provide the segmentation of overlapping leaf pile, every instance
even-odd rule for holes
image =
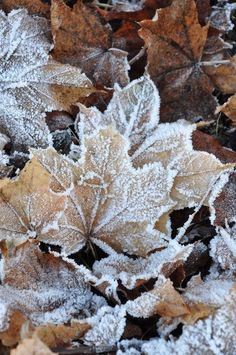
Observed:
[[[52,354],[76,346],[79,353],[100,351],[120,354],[174,354],[235,353],[236,289],[236,237],[235,173],[236,153],[224,148],[211,137],[211,146],[203,146],[204,133],[198,130],[197,121],[215,119],[216,112],[224,112],[235,123],[235,95],[229,98],[222,94],[236,94],[235,57],[230,54],[231,44],[222,39],[232,27],[230,16],[233,6],[221,0],[213,7],[207,2],[189,0],[88,3],[80,0],[74,1],[52,0],[50,4],[40,0],[2,0],[0,7],[0,229],[1,268],[0,301],[0,336],[3,351],[18,345],[10,354]]]

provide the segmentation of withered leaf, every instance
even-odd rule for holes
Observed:
[[[217,108],[216,113],[222,112],[232,120],[232,124],[236,126],[236,94],[234,94],[234,95],[230,97],[226,103],[218,107]]]
[[[57,353],[51,351],[39,338],[35,337],[31,338],[25,339],[17,346],[17,348],[12,350],[11,351],[10,355],[26,355],[24,354],[33,355],[51,355],[55,354],[56,355]]]
[[[118,280],[128,289],[132,289],[144,283],[153,278],[157,278],[159,275],[163,275],[168,278],[176,269],[184,264],[193,249],[193,245],[182,246],[173,241],[169,243],[168,247],[161,251],[152,254],[146,258],[142,258],[132,259],[124,255],[112,255],[94,263],[93,268],[94,273],[97,277],[101,277],[105,280],[107,277],[108,282],[114,280]]]
[[[12,317],[16,311],[20,312],[35,325],[40,325],[49,323],[60,324],[68,321],[75,316],[84,318],[88,313],[92,303],[93,295],[88,284],[85,282],[84,271],[71,262],[49,254],[43,254],[37,245],[27,242],[21,248],[17,248],[13,253],[4,254],[1,267],[1,284],[0,288],[1,302],[1,317],[0,330],[4,333],[0,333],[3,343],[6,336],[5,332],[8,328],[9,320],[16,321]]]
[[[1,0],[0,9],[1,9],[6,12],[9,12],[16,9],[22,8],[26,8],[30,14],[35,14],[49,18],[50,16],[50,5],[44,1],[40,0]]]
[[[61,0],[53,0],[51,8],[51,24],[54,41],[54,45],[53,56],[59,61],[79,66],[94,83],[112,87],[116,82],[123,86],[129,82],[128,72],[129,66],[127,59],[127,53],[117,48],[113,48],[112,37],[112,32],[108,25],[105,27],[101,17],[94,8],[91,8],[79,0],[72,9]]]
[[[181,117],[194,122],[198,120],[206,120],[214,118],[213,113],[217,103],[217,99],[211,95],[214,88],[213,82],[221,89],[225,92],[225,85],[223,83],[226,77],[225,68],[223,64],[220,73],[216,65],[226,58],[225,48],[230,47],[215,35],[208,38],[209,25],[201,26],[199,23],[195,0],[173,0],[172,5],[166,8],[157,10],[156,15],[153,20],[145,20],[141,22],[141,29],[139,32],[147,47],[148,63],[147,69],[158,88],[159,88],[163,106],[162,105],[161,116],[162,121],[175,121]],[[217,81],[215,75],[215,71],[217,71]]]
[[[13,180],[1,180],[0,191],[0,240],[5,240],[16,245],[25,241],[29,238],[34,238],[39,234],[47,233],[52,228],[57,228],[57,221],[65,207],[65,196],[57,194],[49,190],[50,182],[50,174],[33,158],[21,172],[19,176]]]
[[[173,172],[167,170],[160,161],[137,170],[133,168],[128,153],[129,146],[128,141],[115,130],[108,128],[99,131],[93,136],[85,137],[81,158],[76,164],[59,155],[52,149],[33,151],[35,159],[51,174],[51,188],[58,191],[67,191],[67,204],[65,212],[59,222],[59,228],[56,232],[51,231],[45,236],[39,236],[39,240],[61,246],[64,253],[71,254],[81,249],[87,243],[93,242],[110,254],[112,247],[115,251],[144,256],[150,251],[162,247],[166,244],[163,233],[153,229],[154,224],[163,214],[171,209],[175,203],[171,199],[169,195],[173,182]]]
[[[85,96],[93,91],[91,83],[87,77],[81,73],[80,69],[67,65],[60,64],[49,57],[48,53],[52,46],[49,39],[49,27],[46,19],[38,17],[29,16],[26,10],[22,9],[12,11],[8,16],[0,10],[0,47],[1,51],[0,66],[0,119],[1,127],[11,138],[15,146],[19,148],[27,146],[34,146],[45,147],[51,144],[51,137],[45,121],[45,111],[60,110],[69,111],[72,105],[79,101],[81,96]]]
[[[177,202],[175,209],[195,206],[201,204],[207,205],[216,182],[225,169],[230,168],[230,165],[225,166],[217,159],[212,155],[202,152],[193,151],[191,135],[196,127],[183,120],[173,123],[159,124],[159,111],[160,101],[157,89],[154,84],[146,74],[145,76],[133,81],[123,89],[116,85],[114,94],[105,112],[103,114],[94,107],[87,108],[80,104],[80,111],[75,124],[81,143],[86,136],[88,136],[97,130],[97,127],[112,125],[121,133],[130,140],[130,148],[129,153],[135,167],[141,167],[145,165],[159,161],[168,169],[176,172],[174,183],[171,193],[172,198]]]
[[[154,286],[153,290],[144,293],[133,301],[128,301],[125,305],[128,313],[134,317],[143,318],[148,318],[154,315],[158,314],[165,317],[177,317],[189,313],[188,308],[180,294],[175,290],[170,280],[163,277],[160,277]]]

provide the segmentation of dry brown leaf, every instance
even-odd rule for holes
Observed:
[[[134,317],[143,318],[148,318],[152,316],[157,314],[164,317],[178,317],[189,313],[189,310],[183,299],[180,295],[174,288],[171,281],[162,277],[160,277],[154,286],[153,290],[144,293],[133,301],[129,301],[125,304],[128,313]]]
[[[54,45],[53,56],[59,61],[79,66],[96,84],[104,85],[111,88],[116,82],[123,86],[129,82],[128,72],[129,68],[127,57],[127,53],[117,48],[113,48],[112,37],[112,32],[108,25],[105,26],[100,16],[95,9],[83,4],[80,0],[74,5],[72,9],[61,0],[53,0],[51,8],[51,20],[52,32],[54,40]]]
[[[1,9],[6,12],[9,12],[16,9],[22,8],[26,8],[30,14],[35,14],[49,18],[50,16],[50,5],[44,1],[38,0],[1,0],[0,9]]]
[[[147,47],[148,59],[148,71],[160,91],[162,102],[161,119],[164,121],[174,121],[180,118],[186,118],[187,120],[194,121],[201,119],[205,120],[214,118],[213,113],[217,103],[216,99],[211,95],[214,88],[212,81],[223,91],[226,85],[222,83],[227,79],[224,71],[228,67],[223,65],[222,70],[213,65],[225,58],[225,49],[227,46],[219,37],[211,36],[207,40],[209,25],[201,26],[199,23],[195,0],[174,0],[171,6],[164,9],[160,9],[153,20],[145,20],[141,22],[141,26],[140,35],[144,40]],[[217,72],[218,80],[216,80],[214,71]]]
[[[4,343],[12,342],[12,332],[16,333],[23,317],[20,314],[20,320],[15,316],[18,311],[36,326],[51,323],[58,324],[67,322],[75,316],[79,318],[86,318],[93,302],[93,295],[84,277],[85,271],[68,260],[64,260],[49,254],[42,253],[36,244],[27,242],[21,247],[4,255],[2,263],[0,294],[1,314],[0,332],[0,337]],[[95,307],[96,299],[94,299],[95,304],[91,307]],[[14,341],[17,342],[17,335]]]
[[[77,322],[72,320],[70,325],[58,324],[59,325],[52,324],[36,327],[33,331],[32,335],[33,339],[35,336],[41,340],[46,345],[51,348],[59,348],[71,343],[71,341],[81,338],[90,328],[91,330],[91,325],[87,323]]]
[[[49,190],[50,182],[50,174],[33,158],[21,172],[19,176],[13,180],[2,180],[0,190],[0,240],[5,240],[16,245],[21,243],[40,234],[48,233],[51,228],[56,228],[57,221],[61,214],[65,206],[65,196],[57,194]]]
[[[159,162],[137,170],[133,168],[128,154],[129,144],[128,140],[111,128],[98,131],[93,137],[85,138],[81,158],[76,164],[62,156],[52,149],[33,151],[34,157],[51,175],[51,188],[58,192],[68,191],[67,205],[65,211],[60,220],[58,231],[51,231],[46,235],[38,236],[38,240],[62,246],[63,253],[70,254],[76,252],[89,243],[93,242],[110,254],[112,248],[117,251],[142,256],[146,256],[150,251],[166,246],[165,236],[160,232],[153,229],[154,224],[163,214],[171,209],[175,203],[170,199],[169,195],[173,181],[173,172],[168,170]]]
[[[55,354],[56,355],[57,353],[51,351],[39,338],[35,337],[28,339],[24,339],[17,347],[16,349],[11,350],[10,355],[51,355]]]
[[[234,94],[234,95],[230,97],[226,103],[221,106],[218,107],[216,111],[216,113],[222,112],[232,120],[232,124],[236,126],[236,94]]]

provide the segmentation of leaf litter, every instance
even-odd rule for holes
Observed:
[[[230,354],[234,353],[235,313],[235,265],[236,251],[235,230],[236,216],[234,200],[235,182],[233,171],[236,159],[229,142],[225,147],[208,134],[222,122],[225,132],[229,129],[234,133],[235,56],[229,33],[234,33],[233,5],[223,1],[216,1],[214,6],[194,0],[98,2],[52,0],[51,5],[48,1],[4,0],[0,6],[0,251],[0,337],[3,347],[12,354],[53,354],[72,350],[124,354]],[[198,124],[199,120],[212,122]]]

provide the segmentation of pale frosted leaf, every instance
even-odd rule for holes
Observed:
[[[34,238],[41,234],[47,233],[52,229],[57,227],[57,222],[65,206],[65,196],[60,195],[53,192],[49,189],[50,179],[49,173],[33,158],[21,172],[19,176],[13,180],[2,180],[0,188],[0,240],[6,240],[18,244],[30,238]]]
[[[11,350],[10,355],[26,355],[24,354],[31,355],[51,355],[55,354],[56,355],[57,353],[51,351],[39,338],[35,337],[33,338],[25,339],[18,345],[16,349]]]
[[[89,325],[91,325],[92,329],[88,331],[85,335],[83,339],[85,344],[91,346],[95,345],[96,346],[100,346],[115,345],[120,339],[124,331],[126,323],[126,312],[124,306],[115,306],[114,308],[110,307],[103,307],[98,311],[97,315],[87,320]]]
[[[99,277],[110,279],[115,279],[120,280],[125,287],[129,289],[133,289],[138,285],[152,278],[156,278],[160,275],[167,277],[186,261],[193,249],[193,245],[186,246],[182,246],[174,241],[172,241],[165,249],[152,254],[146,258],[142,258],[132,259],[124,255],[112,255],[94,263],[93,268],[94,273]]]
[[[46,19],[38,17],[29,16],[26,10],[21,9],[12,11],[9,15],[5,15],[1,10],[0,15],[0,47],[1,51],[0,60],[0,122],[2,127],[11,138],[17,147],[34,146],[39,146],[44,147],[51,144],[52,140],[44,118],[44,111],[61,110],[69,110],[72,104],[76,103],[80,97],[86,95],[91,92],[91,83],[87,78],[79,69],[58,63],[50,59],[48,53],[52,46],[49,40],[49,27]],[[3,103],[8,102],[8,105]]]
[[[8,326],[10,318],[14,311],[19,311],[36,325],[51,323],[57,324],[66,322],[75,316],[84,317],[88,314],[92,301],[93,295],[88,284],[85,281],[83,268],[76,266],[68,260],[64,260],[49,254],[43,254],[37,245],[30,243],[26,243],[23,247],[19,248],[12,254],[4,255],[3,261],[2,282],[0,289],[1,318],[0,327],[1,331],[6,330]]]
[[[145,256],[149,251],[157,249],[166,245],[163,234],[153,229],[155,221],[172,208],[174,204],[169,195],[173,183],[174,171],[167,171],[160,162],[137,170],[132,167],[128,151],[128,141],[113,129],[107,128],[85,139],[81,158],[76,165],[58,154],[54,150],[34,151],[35,158],[45,167],[50,164],[45,155],[50,154],[53,168],[47,168],[48,171],[52,171],[52,186],[55,180],[61,181],[60,161],[66,160],[68,167],[67,176],[72,175],[67,186],[72,186],[68,193],[66,210],[59,223],[58,232],[39,237],[39,240],[54,244],[60,245],[66,254],[75,252],[82,248],[89,241],[96,243],[107,252],[106,244],[119,252],[123,251],[136,255]]]
[[[128,301],[125,305],[127,311],[131,316],[141,318],[148,318],[157,314],[162,316],[171,317],[177,317],[189,313],[188,307],[186,305],[183,299],[173,286],[171,281],[161,276],[155,284],[154,288],[150,291],[142,293],[142,295],[133,300]]]
[[[231,355],[236,352],[235,333],[236,312],[235,311],[236,300],[235,293],[235,287],[224,305],[212,315],[204,320],[199,320],[195,325],[186,325],[183,327],[183,331],[181,335],[176,341],[172,338],[168,341],[161,339],[155,339],[148,342],[144,343],[141,349],[142,354],[149,355],[160,353],[164,355],[174,354],[179,355],[183,354],[188,355],[196,354],[197,355],[207,354],[212,355],[218,355],[222,354],[227,355]]]
[[[231,229],[227,229],[219,228],[217,235],[212,239],[210,245],[211,249],[210,250],[210,254],[213,259],[222,269],[230,272],[230,274],[234,274],[236,271],[236,226],[234,225]]]

